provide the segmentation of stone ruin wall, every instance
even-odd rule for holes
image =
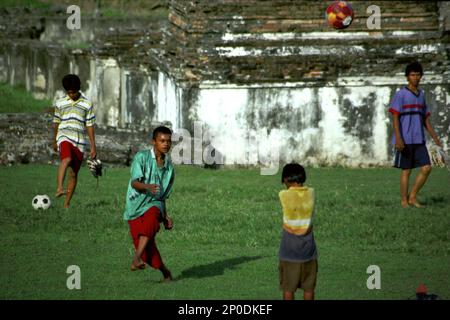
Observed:
[[[209,140],[225,158],[227,164],[257,164],[270,153],[270,146],[280,142],[281,161],[297,160],[310,165],[336,165],[355,166],[388,165],[390,160],[390,119],[386,108],[396,89],[406,82],[403,74],[406,63],[417,58],[425,67],[423,84],[432,113],[432,121],[441,138],[449,147],[450,123],[449,15],[450,5],[442,1],[379,1],[382,12],[382,30],[368,30],[366,25],[368,1],[351,1],[357,16],[350,28],[337,32],[329,28],[324,20],[323,1],[239,1],[191,1],[171,0],[169,4],[170,12],[167,22],[129,21],[85,20],[87,27],[78,34],[70,34],[74,41],[87,38],[93,45],[88,49],[81,48],[63,49],[54,44],[67,32],[64,28],[64,15],[46,19],[44,31],[34,40],[29,39],[30,30],[42,28],[42,20],[34,17],[13,41],[6,41],[0,50],[0,80],[23,84],[37,95],[53,98],[59,93],[58,81],[66,72],[77,72],[86,80],[84,90],[97,106],[98,128],[114,128],[136,132],[163,122],[170,122],[175,130],[184,128],[192,131],[195,121],[202,121]]]

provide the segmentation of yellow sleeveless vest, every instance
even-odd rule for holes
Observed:
[[[306,187],[292,187],[287,190],[283,190],[279,192],[279,196],[283,211],[283,227],[287,232],[298,235],[302,235],[306,233],[310,227],[314,210],[314,189]]]

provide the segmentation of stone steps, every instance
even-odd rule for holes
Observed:
[[[383,74],[390,71],[401,72],[405,60],[414,56],[428,63],[439,61],[437,72],[444,72],[448,65],[448,53],[444,47],[435,48],[435,43],[447,43],[448,38],[441,28],[438,1],[398,1],[380,2],[382,17],[380,30],[369,30],[367,26],[367,7],[374,3],[370,1],[350,1],[356,14],[350,28],[337,31],[328,26],[324,13],[328,3],[321,1],[303,1],[233,0],[215,1],[199,0],[193,1],[171,0],[169,18],[171,24],[163,34],[164,50],[158,55],[178,81],[187,81],[191,84],[200,81],[217,81],[243,83],[259,83],[289,81],[323,81],[344,75],[365,74]]]
[[[309,0],[297,1],[263,1],[259,0],[233,1],[212,1],[208,0],[186,1],[177,1],[169,2],[173,12],[186,16],[196,16],[211,20],[218,19],[238,17],[245,20],[254,18],[259,19],[283,18],[300,17],[307,17],[323,18],[325,10],[331,1],[327,2],[318,0],[314,1]],[[402,14],[406,11],[412,15],[419,15],[424,13],[436,11],[436,3],[427,1],[389,1],[389,5],[383,5],[383,0],[377,4],[381,7],[383,14]],[[371,1],[349,1],[351,4],[356,16],[367,16],[366,8],[375,3]]]
[[[295,32],[318,31],[325,31],[332,30],[328,25],[324,17],[312,19],[295,19],[291,17],[290,19],[262,19],[230,20],[223,19],[219,20],[197,20],[193,22],[186,22],[184,18],[174,13],[169,13],[169,21],[183,31],[189,34],[199,33],[203,34],[232,33],[253,32],[251,33],[278,32]],[[435,13],[418,16],[383,16],[382,21],[383,30],[389,31],[392,30],[439,30],[438,15]],[[350,28],[338,32],[367,31],[367,18],[363,17],[355,17]]]

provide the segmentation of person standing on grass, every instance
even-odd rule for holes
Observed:
[[[312,220],[315,207],[314,190],[304,185],[306,178],[306,173],[304,168],[300,165],[296,163],[291,163],[284,166],[281,181],[285,184],[288,189],[279,192],[279,196],[283,212],[283,227],[279,252],[279,270],[280,288],[283,292],[283,300],[294,300],[295,291],[299,288],[304,291],[304,300],[314,300],[314,293],[318,270],[317,251],[312,228]]]
[[[431,171],[431,164],[428,152],[425,143],[426,142],[424,128],[428,131],[437,146],[443,147],[433,128],[430,121],[430,113],[426,103],[424,91],[418,88],[423,72],[422,66],[418,62],[414,62],[406,66],[405,74],[408,85],[397,91],[390,105],[389,111],[393,116],[393,127],[394,131],[392,142],[395,147],[394,167],[402,169],[400,180],[401,206],[407,209],[409,206],[422,207],[417,198],[418,193],[425,183]],[[410,193],[408,193],[409,185],[409,177],[413,168],[420,168],[420,169]]]
[[[95,117],[92,103],[80,92],[81,82],[77,75],[69,74],[62,79],[62,85],[66,92],[66,96],[56,101],[53,120],[54,130],[53,148],[55,152],[59,152],[61,161],[57,173],[57,189],[55,194],[56,198],[66,195],[64,204],[64,208],[68,208],[77,184],[77,177],[83,158],[83,153],[87,145],[85,135],[86,130],[88,135],[90,144],[90,156],[93,160],[96,156],[96,148],[94,130]],[[65,176],[68,170],[69,177],[66,191],[63,187]]]
[[[165,202],[171,193],[174,180],[174,169],[168,152],[171,147],[171,138],[172,132],[168,127],[160,126],[153,131],[152,147],[150,149],[141,151],[136,154],[131,165],[131,177],[129,181],[126,198],[124,218],[129,224],[130,232],[135,248],[135,254],[131,264],[131,271],[133,271],[145,268],[146,264],[161,271],[166,282],[172,280],[172,275],[163,262],[155,242],[155,237],[160,228],[160,222],[163,222],[165,229],[170,230],[173,226],[173,222],[167,213]]]

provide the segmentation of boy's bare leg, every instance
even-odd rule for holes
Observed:
[[[66,193],[66,192],[68,192],[63,189],[63,185],[65,177],[65,174],[69,164],[71,162],[71,158],[64,158],[60,163],[57,173],[57,190],[55,194],[56,197],[60,197]]]
[[[66,197],[64,204],[64,208],[68,208],[70,204],[71,199],[75,190],[77,183],[77,175],[73,170],[71,167],[68,167],[69,174],[68,187]]]
[[[283,292],[283,299],[286,300],[294,300],[295,298],[294,292],[290,292],[287,291]]]
[[[411,173],[411,169],[404,169],[401,174],[400,183],[401,200],[401,204],[403,208],[407,208],[409,207],[408,200],[408,194],[409,178]]]
[[[304,291],[304,300],[314,300],[314,291]]]
[[[408,199],[408,203],[415,206],[419,208],[423,206],[418,202],[416,198],[417,194],[423,186],[425,183],[431,171],[431,167],[430,165],[426,165],[422,167],[421,167],[419,172],[416,178],[410,194]]]
[[[164,282],[168,282],[172,280],[172,276],[170,270],[163,264],[159,269],[162,273],[164,278],[163,280]]]
[[[143,260],[141,258],[142,254],[146,247],[149,240],[149,237],[141,235],[139,238],[138,248],[136,249],[134,257],[131,266],[131,271],[134,271],[139,269],[143,269],[145,268],[145,264]]]

